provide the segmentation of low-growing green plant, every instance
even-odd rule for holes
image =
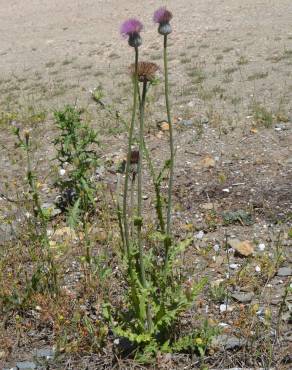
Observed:
[[[58,275],[57,267],[49,243],[47,232],[47,227],[50,216],[50,214],[42,205],[37,183],[38,183],[36,174],[32,168],[31,153],[32,149],[31,144],[30,131],[25,130],[22,137],[20,128],[15,128],[14,133],[17,139],[17,147],[23,150],[25,154],[26,164],[26,179],[29,189],[27,193],[27,203],[32,205],[32,234],[32,240],[35,240],[38,250],[34,255],[36,260],[36,267],[30,279],[28,279],[25,290],[27,296],[32,291],[41,291],[48,290],[50,293],[57,294],[59,290]]]
[[[270,111],[265,107],[261,104],[257,102],[254,102],[252,105],[252,112],[256,123],[260,125],[263,125],[268,128],[273,124],[273,115],[271,111]]]
[[[68,211],[70,210],[69,220],[71,224],[75,224],[80,213],[89,212],[93,209],[95,202],[95,185],[92,177],[98,161],[97,155],[93,145],[98,145],[97,134],[87,123],[82,121],[81,112],[76,108],[71,106],[67,106],[62,110],[54,112],[56,124],[60,132],[54,141],[57,152],[56,158],[60,167],[58,180],[55,185],[60,189],[61,197],[60,206]]]

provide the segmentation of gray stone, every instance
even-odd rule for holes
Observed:
[[[208,124],[209,122],[209,121],[208,117],[202,117],[201,120],[201,124]]]
[[[13,240],[14,238],[15,240],[15,231],[13,226],[9,224],[0,224],[0,244],[8,242]]]
[[[234,336],[226,335],[228,334],[223,334],[216,337],[212,340],[212,347],[215,347],[227,350],[231,350],[236,348],[240,348],[244,345],[246,341],[243,339]]]
[[[276,131],[279,130],[277,131],[284,130],[288,130],[287,124],[286,126],[284,123],[278,123],[275,125],[275,129]]]
[[[250,303],[254,296],[254,293],[252,292],[246,292],[248,293],[242,292],[236,292],[232,294],[231,293],[231,297],[235,299],[237,301],[243,303]]]
[[[61,212],[62,211],[58,208],[56,206],[54,203],[51,203],[47,202],[42,204],[42,208],[48,210],[50,212],[50,216],[53,217],[54,217],[60,214]]]
[[[277,276],[284,277],[291,276],[292,274],[292,268],[290,267],[283,267],[279,269],[277,273]]]
[[[21,362],[17,362],[16,365],[16,369],[19,370],[33,370],[37,368],[36,364],[32,362],[28,361],[25,361]]]
[[[53,348],[49,347],[43,347],[45,348],[37,349],[36,352],[36,357],[40,358],[51,359],[54,357],[54,352]]]
[[[182,126],[186,127],[190,127],[193,126],[193,121],[191,120],[182,120],[177,122]]]

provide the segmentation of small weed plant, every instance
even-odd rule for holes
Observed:
[[[60,167],[59,172],[59,177],[57,181],[57,186],[61,192],[60,205],[63,209],[70,211],[70,218],[72,223],[76,219],[81,212],[89,212],[93,209],[95,202],[95,185],[92,177],[97,164],[97,155],[93,145],[98,145],[97,134],[88,124],[82,121],[81,112],[74,107],[70,106],[66,106],[63,110],[57,111],[54,114],[57,127],[61,133],[55,138],[54,142],[57,152],[56,158]]]

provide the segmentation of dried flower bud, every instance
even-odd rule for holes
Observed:
[[[131,157],[130,162],[131,166],[133,164],[138,164],[139,160],[139,150],[132,150],[131,153]]]
[[[30,136],[30,134],[29,130],[25,130],[24,132],[24,136],[26,144],[27,145],[28,145]]]
[[[155,78],[156,73],[159,69],[158,65],[154,63],[141,61],[143,62],[138,62],[138,68],[137,72],[138,76],[138,81],[141,82],[152,82]],[[134,77],[135,73],[135,64],[132,64],[129,68],[131,73]]]

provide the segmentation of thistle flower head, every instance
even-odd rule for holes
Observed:
[[[138,68],[137,73],[139,82],[151,82],[155,79],[155,75],[159,68],[157,64],[149,62],[142,61],[138,63]],[[135,64],[132,64],[129,68],[131,75],[134,76],[135,74]]]
[[[173,16],[171,12],[164,7],[162,7],[155,11],[153,18],[154,22],[159,24],[158,31],[160,34],[165,36],[171,33],[172,32],[172,28],[170,24],[171,23],[169,23]]]
[[[120,30],[121,35],[126,38],[128,37],[128,42],[130,46],[134,47],[138,47],[142,44],[142,40],[140,36],[140,32],[141,32],[143,28],[143,24],[138,20],[134,18],[130,19],[129,19],[122,24]]]
[[[162,7],[155,11],[153,18],[154,22],[157,23],[162,24],[169,23],[173,16],[171,12],[166,9],[166,7]]]

